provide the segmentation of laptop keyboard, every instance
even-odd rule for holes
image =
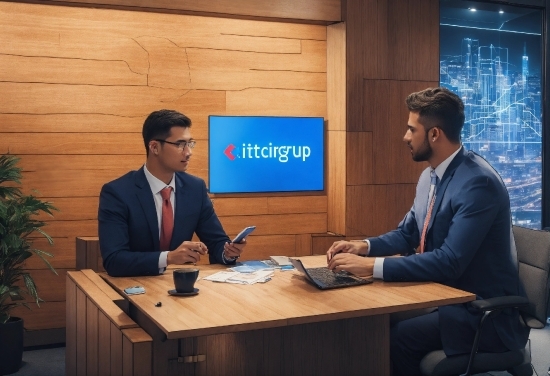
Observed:
[[[325,267],[321,267],[317,268],[308,268],[307,271],[310,276],[317,281],[323,285],[328,286],[339,285],[337,286],[357,285],[357,278],[352,276],[352,274],[346,271],[334,272]]]

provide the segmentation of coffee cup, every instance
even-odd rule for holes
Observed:
[[[175,288],[178,293],[189,293],[194,292],[194,285],[198,277],[199,269],[193,268],[187,268],[183,269],[177,269],[173,271],[173,276]]]

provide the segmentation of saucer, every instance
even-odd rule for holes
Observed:
[[[179,293],[174,289],[168,291],[169,295],[176,296],[193,296],[198,294],[199,290],[198,288],[194,288],[194,291],[192,292]]]

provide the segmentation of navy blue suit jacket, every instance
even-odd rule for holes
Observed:
[[[98,218],[99,224],[99,239],[104,268],[110,276],[159,275],[158,263],[160,254],[159,243],[159,228],[153,195],[142,167],[137,171],[133,171],[103,186],[100,194]],[[212,203],[207,194],[206,186],[203,179],[179,171],[175,175],[176,191],[174,226],[170,247],[171,251],[183,242],[191,240],[194,232],[208,246],[210,263],[223,263],[222,256],[224,243],[230,241],[214,211]]]
[[[371,249],[368,256],[383,256],[395,254],[411,254],[406,258],[385,258],[383,272],[385,281],[433,281],[473,293],[480,299],[512,295],[526,295],[519,280],[517,258],[513,237],[508,193],[498,173],[481,157],[472,152],[461,149],[450,164],[436,189],[436,198],[426,237],[426,252],[422,254],[413,254],[420,242],[420,229],[424,221],[430,181],[429,167],[422,173],[418,183],[414,204],[397,229],[379,237],[370,239]],[[441,337],[445,354],[450,355],[469,353],[480,317],[468,304],[439,307]],[[521,325],[516,311],[505,311],[487,323],[494,326],[499,337],[510,350],[525,347],[530,329]]]

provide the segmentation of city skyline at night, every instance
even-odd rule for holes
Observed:
[[[513,223],[533,228],[541,228],[542,170],[542,118],[540,65],[540,35],[524,34],[519,33],[512,36],[496,31],[474,30],[441,25],[440,84],[458,94],[464,102],[466,119],[462,133],[462,141],[465,147],[483,156],[500,174],[510,194]]]

